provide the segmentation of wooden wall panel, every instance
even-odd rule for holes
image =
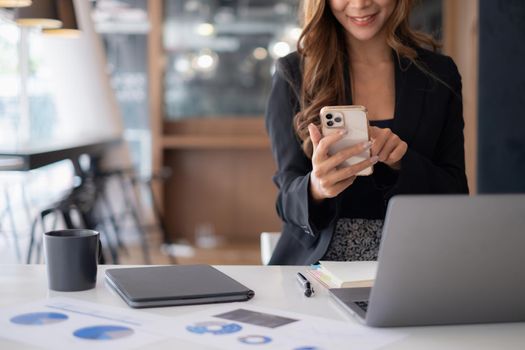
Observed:
[[[443,49],[444,53],[451,56],[457,64],[459,71],[462,76],[463,90],[463,104],[464,110],[465,128],[464,132],[465,136],[466,170],[471,194],[477,193],[477,157],[478,149],[477,145],[478,141],[477,131],[478,127],[478,115],[477,111],[478,95],[478,41],[479,33],[478,24],[479,20],[478,9],[478,0],[443,0]]]
[[[275,211],[275,202],[277,191],[271,180],[275,167],[269,149],[249,150],[211,149],[212,150],[168,149],[164,153],[165,163],[173,167],[173,176],[165,187],[165,204],[168,229],[174,239],[185,238],[192,242],[197,227],[202,224],[212,224],[217,235],[224,237],[231,242],[257,242],[261,231],[279,231],[281,225]]]

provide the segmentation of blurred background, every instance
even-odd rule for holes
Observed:
[[[41,263],[41,234],[47,230],[70,227],[88,227],[101,231],[105,263],[131,264],[156,263],[261,264],[261,232],[279,232],[281,224],[275,212],[276,189],[271,180],[275,170],[263,117],[276,59],[294,51],[301,31],[298,21],[300,0],[32,0],[0,0],[0,263]],[[467,171],[471,193],[525,192],[525,128],[524,107],[525,81],[524,64],[525,2],[489,0],[418,0],[411,18],[413,26],[443,41],[442,52],[453,57],[462,73]]]

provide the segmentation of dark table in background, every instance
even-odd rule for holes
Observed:
[[[85,154],[94,159],[101,157],[107,151],[121,142],[121,138],[102,139],[78,142],[57,142],[45,144],[39,142],[38,145],[28,144],[23,146],[10,149],[4,149],[0,148],[0,171],[27,171],[32,170],[64,160],[71,160],[74,164],[77,175],[81,174],[79,163],[79,157]]]
[[[0,171],[15,171],[22,172],[34,170],[55,163],[66,160],[70,160],[74,167],[75,173],[80,179],[80,184],[91,183],[98,168],[98,164],[105,154],[105,153],[122,142],[121,138],[116,137],[114,138],[105,138],[76,141],[44,142],[40,141],[36,141],[10,148],[0,148]],[[7,192],[7,188],[5,188],[6,194],[5,209],[10,218],[17,255],[18,260],[21,261],[21,253],[17,237],[18,235],[14,221],[13,213]],[[93,215],[91,207],[85,214],[83,218],[89,228],[94,228],[96,222],[92,219]],[[83,168],[80,163],[80,158],[84,155],[88,155],[90,161],[88,168]],[[35,226],[33,225],[31,236],[33,237]],[[24,206],[30,215],[27,203]],[[28,262],[30,258],[30,253],[28,253]]]

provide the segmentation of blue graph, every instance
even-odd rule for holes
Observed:
[[[100,326],[96,326],[83,328],[76,330],[73,334],[75,337],[88,340],[113,340],[127,337],[133,335],[134,333],[133,329],[127,327],[121,326],[105,325]]]
[[[193,325],[185,327],[190,332],[200,334],[210,333],[214,335],[221,335],[233,333],[240,331],[242,328],[240,325],[233,323],[210,321],[212,322],[200,322]]]
[[[257,345],[270,343],[272,340],[271,338],[267,336],[257,335],[249,335],[238,338],[238,339],[241,343],[253,345]]]
[[[61,313],[49,312],[37,312],[35,313],[30,313],[18,315],[10,319],[10,322],[21,325],[47,325],[56,323],[64,321],[68,319],[67,315]]]

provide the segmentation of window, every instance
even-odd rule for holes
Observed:
[[[51,74],[42,55],[44,48],[39,31],[27,28],[19,28],[9,18],[10,14],[5,12],[0,17],[0,76],[0,144],[4,147],[15,147],[25,144],[30,141],[34,143],[52,138],[57,124],[57,113],[52,91]]]
[[[103,1],[97,2],[92,12],[96,30],[101,36],[103,40],[111,83],[119,105],[124,125],[124,137],[128,144],[130,149],[134,166],[142,175],[149,175],[151,171],[151,139],[148,100],[147,58],[149,25],[147,10],[147,1],[141,0],[126,0],[118,3]]]
[[[271,84],[271,77],[276,59],[294,50],[300,33],[297,22],[299,0],[248,0],[244,1],[204,0],[165,0],[164,47],[167,54],[167,62],[165,78],[165,110],[167,118],[172,120],[190,117],[233,116],[263,116]]]
[[[8,19],[6,14],[0,11],[0,108],[0,145],[3,147],[8,147],[17,143],[17,131],[19,104],[19,89],[20,79],[18,73],[18,49],[20,34],[18,28]]]

